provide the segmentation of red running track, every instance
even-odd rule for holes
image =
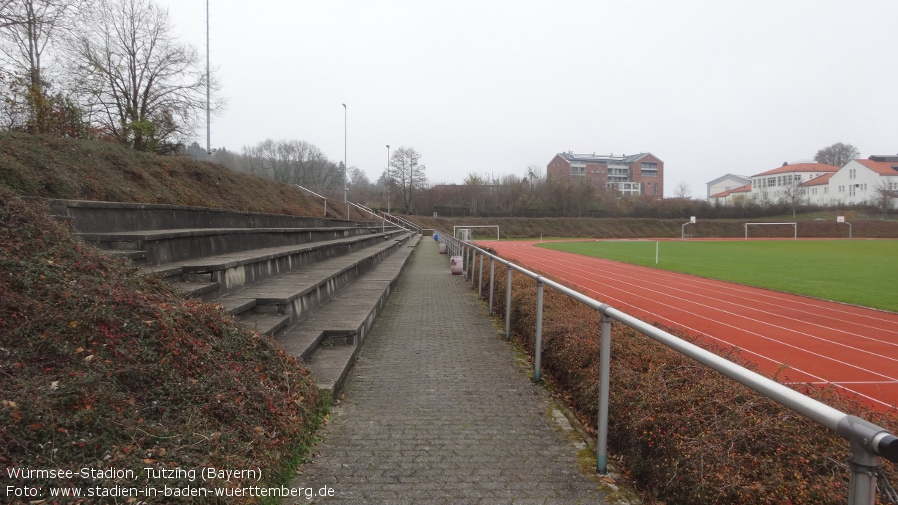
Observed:
[[[763,373],[777,376],[784,383],[830,384],[857,395],[879,407],[898,409],[898,314],[842,304],[628,264],[535,247],[533,242],[491,242],[481,244],[496,250],[501,257],[560,280],[580,292],[639,318],[682,329],[727,347],[734,346],[740,350],[744,357],[755,362]]]

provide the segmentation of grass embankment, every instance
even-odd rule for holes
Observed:
[[[696,241],[665,241],[658,244],[658,264],[655,263],[656,245],[655,241],[604,241],[543,243],[541,247],[722,280],[869,307],[898,312],[898,269],[894,268],[894,260],[898,255],[898,240],[818,240],[700,242]]]
[[[609,444],[612,459],[620,464],[644,497],[652,503],[705,504],[842,504],[847,502],[849,443],[830,431],[618,323],[613,328],[611,355]],[[552,290],[544,290],[542,361],[544,376],[550,378],[578,414],[585,427],[596,430],[600,351],[600,321],[596,312]],[[516,274],[513,279],[512,332],[532,351],[535,339],[536,289],[532,280]],[[865,418],[894,432],[898,429],[898,415],[878,412],[832,389],[808,388],[802,392],[840,410]],[[496,318],[504,319],[505,289],[495,291]],[[730,351],[710,349],[752,370],[754,366]],[[883,469],[893,483],[898,479],[894,465],[884,462]],[[505,269],[499,269],[495,281],[497,286],[505,286]],[[707,344],[679,335],[701,347],[710,348]],[[488,290],[489,280],[484,281],[483,290]]]
[[[49,498],[49,489],[60,487],[95,488],[160,488],[160,497],[137,497],[143,503],[216,503],[255,502],[259,499],[163,498],[161,487],[237,488],[287,482],[316,424],[318,393],[306,370],[269,339],[242,327],[215,306],[178,297],[162,282],[139,275],[128,261],[114,260],[81,243],[65,226],[55,223],[40,203],[27,203],[0,187],[0,468],[73,470],[74,478],[3,478],[0,496],[13,503]],[[202,482],[199,471],[208,468],[261,471],[261,480],[248,476]],[[147,474],[144,468],[195,471],[197,475],[163,479]],[[95,480],[82,473],[113,468],[132,472],[123,477]],[[6,486],[40,488],[40,495],[18,498],[6,496]],[[96,497],[82,503],[98,503]]]
[[[49,198],[168,204],[220,208],[235,210],[318,217],[324,213],[322,201],[289,184],[279,183],[269,179],[235,171],[206,162],[200,162],[185,156],[174,157],[135,152],[115,143],[64,139],[0,131],[0,186],[5,186],[18,195]],[[328,217],[345,218],[345,209],[329,202]],[[368,218],[354,213],[353,218],[364,219]]]

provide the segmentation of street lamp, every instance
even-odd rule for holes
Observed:
[[[350,212],[348,198],[348,172],[347,149],[347,107],[345,103],[343,103],[344,111],[344,202],[346,205],[347,211],[346,215],[348,220],[350,220]]]
[[[387,181],[386,179],[387,187],[387,196],[388,214],[390,214],[390,183],[390,146],[391,145],[387,144]]]

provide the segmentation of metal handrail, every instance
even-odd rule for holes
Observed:
[[[382,220],[382,232],[385,232],[385,226],[387,222],[386,220],[376,214],[376,213],[364,206],[353,202],[347,202],[347,204],[357,208],[362,211],[368,213],[372,215],[376,218]],[[413,232],[412,231],[401,226],[397,225],[393,223],[389,223],[393,226],[397,226],[410,233]]]
[[[301,186],[298,184],[293,184],[300,189],[305,191],[315,196],[324,200],[324,216],[322,217],[327,217],[327,198],[313,191]]]
[[[396,220],[406,224],[411,228],[417,229],[419,233],[423,228],[405,219],[395,215],[381,211],[381,214],[386,218],[391,220]],[[394,223],[397,224],[399,223]]]
[[[477,284],[482,286],[484,257],[490,259],[490,315],[493,315],[494,263],[504,264],[507,270],[506,317],[506,339],[510,339],[512,272],[516,271],[536,281],[537,291],[536,339],[534,347],[534,381],[540,381],[543,289],[547,286],[599,312],[601,316],[600,371],[597,448],[597,472],[607,474],[607,446],[611,324],[617,321],[757,392],[834,432],[849,442],[851,455],[849,467],[851,472],[849,491],[849,505],[871,505],[875,502],[878,469],[881,457],[898,464],[898,438],[886,429],[856,416],[847,414],[653,326],[639,319],[491,253],[469,242],[465,242],[440,231],[438,240],[447,244],[450,255],[461,255],[465,277],[469,261],[476,263],[476,256],[480,255],[480,277]]]

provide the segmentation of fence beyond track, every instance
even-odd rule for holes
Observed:
[[[881,458],[898,463],[898,438],[887,430],[868,421],[842,412],[675,336],[601,302],[490,253],[469,242],[464,242],[441,232],[438,239],[446,244],[450,255],[462,256],[465,275],[470,271],[472,284],[483,286],[484,259],[488,258],[490,263],[489,298],[489,313],[493,316],[493,302],[495,270],[496,263],[507,266],[505,338],[510,340],[512,273],[516,271],[534,280],[537,291],[537,308],[534,353],[534,381],[540,381],[541,373],[543,290],[547,286],[599,312],[601,317],[600,367],[598,409],[597,471],[603,474],[607,472],[608,409],[610,370],[611,329],[613,321],[617,321],[734,380],[834,432],[850,443],[850,467],[849,505],[874,505],[876,497],[877,479]],[[474,279],[478,255],[480,260],[478,278]]]

